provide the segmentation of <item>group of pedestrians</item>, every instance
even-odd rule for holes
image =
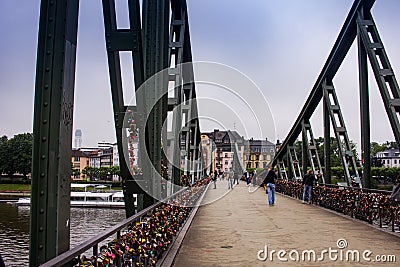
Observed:
[[[310,204],[312,203],[312,192],[314,184],[316,184],[321,176],[320,172],[316,175],[313,170],[309,170],[304,176],[302,182],[303,186],[303,190],[302,203],[305,204],[307,203]],[[277,179],[277,172],[271,166],[264,180],[260,186],[265,186],[266,194],[268,194],[268,200],[269,206],[274,206],[275,202],[275,179]],[[389,198],[390,200],[400,204],[400,173],[395,180],[392,192]],[[246,179],[248,184],[251,183]]]
[[[218,178],[221,177],[221,181],[222,180],[226,179],[228,184],[228,190],[229,190],[233,189],[233,185],[236,184],[238,185],[239,183],[239,179],[237,174],[230,168],[230,169],[221,174],[216,170],[214,170],[214,172],[211,179],[212,179],[214,185],[214,189],[216,189],[216,186]]]
[[[274,206],[275,202],[275,179],[277,179],[277,171],[274,171],[272,167],[270,167],[266,177],[261,185],[265,186],[266,192],[267,195],[268,193],[268,202],[269,206]],[[304,176],[304,178],[302,182],[304,188],[303,193],[303,203],[306,203],[311,204],[312,198],[312,188],[314,184],[317,180],[318,179],[314,174],[312,170],[309,170]]]

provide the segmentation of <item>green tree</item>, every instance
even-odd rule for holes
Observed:
[[[107,180],[107,176],[109,172],[109,168],[107,167],[100,167],[98,171],[99,172],[99,176],[101,179],[102,180]]]
[[[17,172],[24,175],[25,178],[32,170],[32,155],[33,137],[33,133],[26,133],[20,134],[14,136],[9,142],[14,156],[13,158],[15,166]]]
[[[0,169],[1,173],[5,172],[11,177],[16,173],[22,174],[26,177],[31,172],[32,156],[33,134],[29,133],[15,135],[13,138],[9,139],[5,136],[0,138]]]
[[[120,175],[120,166],[112,166],[108,168],[108,172],[110,173],[111,177],[115,175],[121,176]]]
[[[74,168],[74,164],[71,163],[71,175],[74,177],[79,177],[80,174],[81,176],[81,172],[77,169]]]
[[[4,171],[5,172],[7,164],[7,159],[6,155],[7,153],[7,149],[8,137],[4,135],[0,139],[0,173],[1,175]]]
[[[371,142],[371,155],[374,156],[379,152],[381,152],[387,150],[388,148],[387,144],[381,144],[381,145],[376,142]]]
[[[342,166],[342,165],[339,148],[338,145],[336,138],[332,137],[330,137],[330,157],[331,167],[338,167]],[[324,151],[324,139],[323,137],[319,137],[315,139],[315,142],[318,148],[318,155],[322,166],[324,166],[325,162]],[[297,153],[297,157],[298,157],[300,164],[302,161],[302,141],[297,141],[295,144],[295,148]],[[358,154],[356,144],[355,142],[350,140],[350,146],[354,156],[355,156],[356,162],[358,162]]]

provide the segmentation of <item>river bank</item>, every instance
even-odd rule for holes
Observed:
[[[30,197],[30,191],[0,191],[0,200],[10,200],[22,198],[26,197]]]

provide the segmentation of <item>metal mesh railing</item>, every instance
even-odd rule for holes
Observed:
[[[312,195],[312,203],[319,206],[332,210],[369,223],[377,225],[380,227],[389,229],[393,232],[400,232],[400,211],[399,202],[393,200],[389,198],[391,192],[387,191],[352,187],[323,184],[313,186]],[[299,199],[303,198],[303,185],[297,182],[279,179],[276,183],[276,191],[283,194]]]
[[[205,179],[199,181],[191,187],[182,189],[171,196],[139,212],[95,237],[43,264],[42,267],[59,266],[110,266],[156,266],[157,262],[165,253],[189,215],[193,207],[197,204],[210,179]],[[99,248],[99,244],[115,235],[114,240]],[[83,254],[93,248],[93,255],[89,256]]]

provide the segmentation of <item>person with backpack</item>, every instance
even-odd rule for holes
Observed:
[[[275,202],[275,179],[277,179],[277,175],[275,171],[274,171],[272,167],[270,167],[266,177],[263,182],[262,184],[266,185],[266,193],[268,194],[268,198],[269,206],[274,206]]]
[[[311,204],[312,198],[312,188],[315,180],[316,180],[313,170],[309,170],[304,176],[303,181],[303,194],[302,203],[304,204],[306,203]],[[307,192],[308,192],[308,194],[307,203],[305,200]]]

